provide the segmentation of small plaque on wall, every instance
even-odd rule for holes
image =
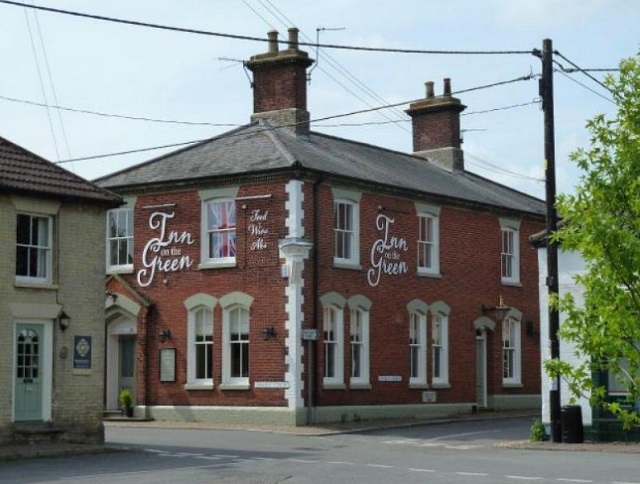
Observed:
[[[74,336],[73,357],[73,370],[91,370],[92,336],[78,336]]]
[[[160,382],[175,382],[176,378],[176,348],[164,348],[160,350]]]

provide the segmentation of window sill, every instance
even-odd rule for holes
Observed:
[[[432,382],[432,386],[431,384],[432,389],[449,389],[451,388],[451,384],[447,382]]]
[[[237,266],[236,261],[229,261],[227,262],[205,262],[198,265],[198,270],[218,269],[221,268],[232,268]]]
[[[205,382],[201,383],[186,383],[184,386],[185,390],[213,390],[214,386],[213,382],[209,383],[203,383]]]
[[[107,268],[106,272],[108,275],[115,274],[133,274],[134,272],[134,266],[132,265],[126,265],[121,266],[112,266]]]
[[[503,280],[505,279],[501,280],[501,284],[505,286],[518,287],[522,287],[522,284],[518,281]]]
[[[362,266],[359,264],[340,261],[336,261],[334,258],[333,266],[334,268],[351,270],[360,271],[362,270]]]
[[[371,390],[372,388],[371,384],[370,383],[358,382],[350,382],[349,387],[352,390]]]
[[[430,272],[422,271],[418,270],[417,274],[419,278],[420,277],[438,279],[442,279],[442,274],[438,272]]]
[[[57,290],[61,287],[57,284],[53,284],[49,282],[29,282],[25,280],[19,280],[21,281],[16,280],[14,283],[14,287],[19,288],[41,289],[46,290]]]
[[[224,383],[218,386],[221,390],[232,391],[246,391],[251,389],[251,385],[248,383]]]
[[[522,388],[525,386],[520,382],[502,382],[502,388]]]
[[[334,382],[336,383],[327,382],[323,382],[323,389],[326,390],[345,390],[347,386],[343,383]]]
[[[410,382],[409,384],[409,388],[412,389],[429,389],[429,387],[428,383],[424,382]]]

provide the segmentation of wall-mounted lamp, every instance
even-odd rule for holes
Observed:
[[[163,343],[171,339],[171,333],[170,329],[165,329],[167,330],[162,330],[159,334],[159,338],[161,343]]]
[[[498,321],[502,321],[504,319],[511,309],[511,307],[505,305],[501,294],[499,297],[499,304],[496,306],[488,306],[482,305],[482,312],[485,314],[494,312],[495,316]]]
[[[111,291],[106,291],[105,294],[107,298],[109,298],[115,303],[117,299],[118,296],[119,295]]]
[[[534,336],[535,334],[535,329],[534,322],[530,320],[526,322],[526,335],[530,337]]]
[[[71,319],[69,315],[67,315],[65,311],[62,311],[58,317],[58,324],[61,331],[64,331],[69,327]]]
[[[271,326],[272,327],[267,327],[262,330],[263,339],[266,340],[272,339],[276,337],[277,335],[275,328]]]

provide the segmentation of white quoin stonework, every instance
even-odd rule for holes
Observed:
[[[285,205],[289,215],[286,219],[287,237],[279,241],[280,258],[285,260],[286,270],[288,277],[288,284],[285,290],[287,301],[286,307],[287,319],[284,326],[287,331],[286,345],[288,353],[284,360],[287,367],[285,381],[289,384],[285,394],[289,409],[298,409],[304,407],[304,401],[302,397],[303,382],[302,377],[303,369],[302,360],[303,350],[301,336],[301,330],[304,317],[302,307],[304,300],[302,292],[304,285],[302,274],[304,266],[304,260],[308,257],[312,244],[304,239],[304,228],[302,223],[304,215],[303,204],[303,182],[296,180],[291,180],[285,188],[289,198]]]

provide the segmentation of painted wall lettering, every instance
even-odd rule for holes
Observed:
[[[269,233],[269,229],[262,223],[266,223],[268,218],[268,210],[263,212],[259,208],[251,211],[247,228],[248,234],[254,238],[249,245],[251,251],[260,251],[268,248],[268,244],[265,240],[265,238]]]
[[[158,236],[150,239],[144,247],[142,254],[142,264],[144,268],[139,270],[137,274],[138,284],[142,287],[150,286],[156,272],[174,272],[189,268],[193,265],[193,260],[187,255],[183,255],[181,245],[191,245],[195,242],[189,232],[167,231],[167,222],[175,217],[175,213],[155,212],[149,216],[149,227],[158,232]]]
[[[372,267],[368,270],[367,275],[368,282],[372,286],[377,286],[383,273],[389,275],[400,275],[408,272],[408,264],[401,260],[402,253],[408,251],[408,246],[405,238],[398,237],[390,235],[390,229],[395,220],[383,214],[379,214],[376,220],[376,227],[381,233],[382,237],[374,242],[371,248],[370,259]]]

